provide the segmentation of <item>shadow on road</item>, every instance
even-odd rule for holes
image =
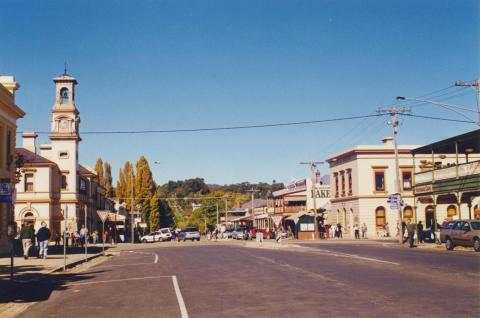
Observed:
[[[96,271],[96,272],[69,274],[48,275],[33,273],[25,274],[15,279],[13,282],[7,281],[0,282],[0,304],[4,303],[15,302],[19,303],[28,302],[36,302],[48,300],[52,292],[56,290],[64,290],[68,288],[67,284],[84,281],[95,277],[96,274],[104,272],[105,271]]]

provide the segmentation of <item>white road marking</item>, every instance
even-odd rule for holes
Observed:
[[[128,264],[120,264],[110,265],[100,266],[96,267],[96,269],[103,268],[118,267],[129,266],[146,265],[150,265],[154,263],[130,263]]]
[[[182,318],[189,318],[188,313],[178,284],[177,277],[175,276],[171,276],[173,283],[173,284],[178,301]]]
[[[158,254],[154,253],[155,257],[154,263],[156,263],[154,264],[158,263],[158,258],[159,260]]]
[[[96,281],[77,283],[72,283],[64,285],[66,286],[73,286],[88,285],[93,284],[110,283],[114,282],[133,281],[141,280],[150,279],[169,278],[173,276],[168,276],[162,275],[164,276],[150,276],[146,277],[128,278],[120,279],[108,280]]]
[[[340,257],[351,258],[369,261],[387,264],[394,265],[398,266],[400,263],[388,261],[380,259],[373,258],[360,256],[355,254],[351,254],[339,252],[330,251],[330,250],[305,247],[304,248],[304,249],[308,249],[308,252],[312,252],[317,254],[321,254],[330,255],[336,257]]]

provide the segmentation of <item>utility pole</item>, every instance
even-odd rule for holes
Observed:
[[[393,134],[394,151],[395,159],[395,172],[396,176],[395,185],[395,194],[397,198],[398,221],[399,237],[399,242],[401,245],[403,241],[402,232],[402,223],[401,198],[400,175],[399,169],[398,146],[397,134],[398,132],[398,126],[399,122],[397,116],[398,113],[406,113],[412,111],[407,108],[397,108],[383,109],[379,108],[376,113],[388,113],[391,117],[391,121],[388,123],[392,126]]]
[[[312,180],[311,178],[312,184],[312,196],[313,200],[314,216],[314,240],[318,238],[318,229],[317,212],[316,199],[315,194],[316,174],[317,169],[316,168],[318,164],[323,164],[323,162],[317,161],[311,161],[309,162],[300,162],[300,164],[305,165],[309,165],[312,173]],[[307,193],[307,202],[308,200],[308,191]]]
[[[133,163],[131,166],[131,207],[130,211],[131,217],[131,243],[133,244],[135,243],[134,238],[134,180],[133,167]]]
[[[63,234],[64,240],[63,244],[64,250],[64,262],[63,271],[66,271],[66,245],[68,241],[67,234],[67,228],[68,210],[68,206],[69,205],[65,204],[64,217],[64,236]]]
[[[218,227],[219,223],[219,209],[218,202],[216,202],[216,227]]]
[[[477,122],[479,126],[480,124],[480,80],[476,80],[476,81],[467,82],[459,81],[455,82],[455,86],[466,87],[475,87],[476,91],[477,107],[477,114],[478,118]]]
[[[254,193],[259,191],[260,190],[256,190],[252,188],[253,189],[247,190],[247,192],[251,192],[251,213],[253,218],[252,219],[252,227],[254,227],[254,220],[255,222],[254,213]]]

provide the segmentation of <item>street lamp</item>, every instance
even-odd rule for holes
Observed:
[[[477,123],[480,127],[480,110],[477,111],[475,110],[460,106],[456,105],[448,104],[436,101],[431,100],[414,98],[410,98],[402,96],[398,96],[397,95],[396,100],[400,102],[407,101],[412,101],[432,104],[452,111],[458,114],[464,118],[470,121],[473,119],[466,116],[461,112],[458,110],[472,112],[477,114],[478,115],[478,119]]]

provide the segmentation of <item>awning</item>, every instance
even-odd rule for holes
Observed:
[[[286,220],[290,220],[294,221],[295,224],[298,223],[299,218],[304,215],[312,215],[313,217],[313,212],[301,211],[299,212],[298,212],[285,218]]]
[[[433,150],[433,152],[439,154],[456,154],[456,143],[458,148],[458,152],[464,154],[466,149],[472,149],[474,153],[480,153],[480,129],[478,129],[467,133],[446,139],[429,144],[416,149],[412,150],[412,154],[431,154]]]

